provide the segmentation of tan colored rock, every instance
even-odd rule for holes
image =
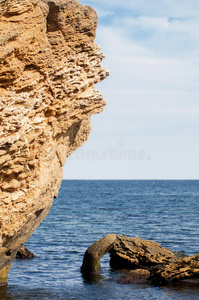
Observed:
[[[151,278],[152,282],[157,283],[162,283],[166,284],[170,283],[178,283],[182,282],[191,284],[196,282],[198,285],[199,281],[199,254],[193,256],[182,258],[184,259],[179,259],[176,261],[172,263],[166,265],[162,267],[154,272],[150,272],[152,273]]]
[[[48,213],[57,194],[62,180],[63,165],[67,157],[87,140],[91,129],[90,118],[92,114],[101,112],[106,103],[100,93],[95,89],[94,84],[104,79],[109,74],[100,63],[104,57],[99,48],[94,43],[97,21],[97,15],[92,8],[80,5],[76,0],[15,0],[0,0],[0,171],[0,283],[4,284],[7,279],[8,271],[20,246],[24,244]]]
[[[115,241],[116,237],[116,235],[114,234],[110,234],[103,237],[103,238],[95,242],[90,246],[88,248],[85,253],[83,260],[83,263],[81,269],[82,273],[97,273],[101,270],[100,261],[103,256],[108,252],[110,251]]]
[[[173,252],[160,246],[157,242],[147,240],[143,240],[137,237],[132,238],[120,235],[116,239],[113,247],[110,251],[110,264],[112,268],[127,269],[144,268],[161,264],[169,263],[174,256]]]
[[[136,283],[151,283],[159,285],[166,284],[182,284],[199,285],[199,254],[182,258],[179,258],[179,254],[176,255],[171,251],[162,247],[156,242],[145,240],[135,237],[136,238],[131,238],[124,236],[117,236],[114,244],[110,251],[110,266],[117,269],[124,269],[122,272],[125,273],[116,281],[121,284]],[[130,271],[126,271],[125,269],[133,269]]]

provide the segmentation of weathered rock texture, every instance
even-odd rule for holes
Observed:
[[[137,237],[132,238],[120,235],[122,236],[117,236],[113,247],[110,251],[110,263],[111,267],[116,268],[130,268],[128,269],[145,268],[151,266],[156,266],[156,265],[169,263],[175,256],[173,252],[160,246],[157,242],[147,240],[143,240]]]
[[[124,274],[116,282],[124,284],[131,283],[151,283],[160,285],[169,284],[199,284],[199,255],[181,258],[176,255],[171,251],[162,247],[157,243],[152,241],[144,240],[137,237],[133,238],[120,235],[116,239],[113,246],[110,250],[110,264],[113,268],[120,269],[133,269],[129,271],[124,270]]]
[[[92,8],[80,5],[76,0],[0,0],[0,141],[0,280],[0,284],[6,284],[9,269],[20,246],[25,243],[39,224],[49,212],[53,199],[57,196],[62,178],[62,168],[67,157],[87,140],[90,132],[90,115],[101,112],[105,103],[100,93],[94,88],[94,84],[104,79],[109,74],[101,65],[103,55],[94,43],[97,21],[97,15]]]
[[[199,285],[199,254],[189,257],[182,257],[179,253],[175,254],[171,251],[161,246],[156,242],[141,239],[137,237],[132,238],[120,235],[110,234],[94,243],[86,250],[82,266],[82,271],[87,274],[93,274],[96,270],[100,271],[100,260],[104,254],[109,251],[110,255],[110,266],[115,269],[120,269],[123,275],[117,279],[117,283],[124,284],[135,283],[150,283],[159,285],[172,284],[180,284]],[[96,281],[95,277],[87,279]]]
[[[174,262],[166,265],[154,271],[152,268],[151,272],[151,279],[153,283],[171,284],[176,283],[197,283],[198,286],[199,284],[199,254],[193,256],[182,258],[184,259],[178,259]]]

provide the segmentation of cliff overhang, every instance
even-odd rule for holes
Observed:
[[[110,74],[100,63],[104,57],[99,48],[94,42],[97,24],[97,13],[90,7],[81,5],[75,0],[0,0],[0,122],[1,126],[0,137],[0,275],[0,285],[5,285],[10,267],[20,246],[25,243],[50,210],[53,200],[57,196],[62,179],[64,163],[67,157],[87,140],[91,129],[90,122],[91,115],[102,111],[106,103],[99,91],[93,86]]]

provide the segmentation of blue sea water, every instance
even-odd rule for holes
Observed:
[[[8,287],[0,290],[0,299],[15,299],[19,300],[28,299],[74,299],[78,300],[85,299],[95,300],[110,299],[153,299],[199,299],[199,287],[190,287],[186,286],[176,287],[160,287],[144,284],[137,284],[121,285],[115,282],[120,275],[120,271],[114,272],[109,268],[109,257],[107,253],[102,259],[102,274],[97,277],[95,281],[87,281],[81,276],[80,269],[84,253],[88,246],[105,235],[111,233],[121,234],[133,237],[137,236],[141,238],[157,241],[161,245],[174,251],[183,251],[190,256],[199,252],[198,238],[199,234],[198,222],[199,218],[199,181],[141,181],[137,180],[121,181],[86,180],[74,181],[63,181],[58,197],[55,201],[49,214],[25,245],[38,257],[31,260],[15,260],[10,271]]]

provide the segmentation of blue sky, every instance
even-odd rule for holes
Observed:
[[[64,168],[64,179],[199,179],[199,54],[199,1],[193,0],[108,0],[81,0],[81,4],[90,5],[97,11],[99,19],[96,42],[101,48],[106,57],[103,63],[112,75],[96,86],[104,96],[108,104],[103,113],[92,116],[92,132],[88,142],[67,159]]]

